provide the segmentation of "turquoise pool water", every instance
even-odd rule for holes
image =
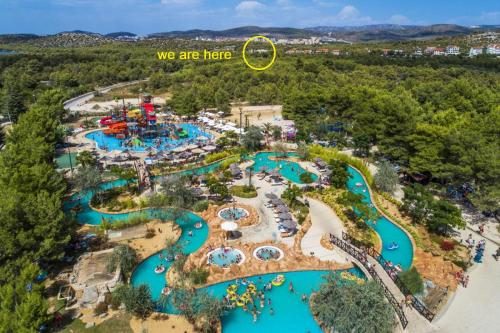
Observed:
[[[280,249],[270,246],[262,246],[255,251],[255,256],[261,260],[265,261],[281,259],[282,255],[282,251]]]
[[[259,172],[263,170],[270,170],[274,169],[278,171],[282,176],[291,181],[295,183],[302,184],[302,182],[300,179],[300,175],[306,172],[298,163],[292,161],[280,160],[272,160],[268,157],[279,155],[275,152],[260,152],[253,157],[254,163],[251,168],[255,172]],[[317,176],[311,172],[311,174],[313,181],[317,181]],[[288,156],[296,156],[292,153],[289,153]]]
[[[153,299],[158,301],[162,290],[166,284],[165,274],[173,263],[173,261],[168,261],[165,259],[167,255],[165,251],[161,251],[147,258],[138,265],[132,274],[131,279],[131,284],[135,286],[143,284],[149,286]],[[182,252],[187,255],[196,251],[204,244],[208,236],[208,226],[202,218],[192,213],[188,212],[186,215],[176,220],[176,223],[181,227],[182,233],[178,243],[181,247]],[[162,264],[166,267],[164,272],[158,275],[154,271],[155,267]],[[171,313],[175,310],[170,306],[163,310]],[[201,222],[203,228],[197,229],[194,225]],[[162,258],[159,257],[161,252]],[[192,236],[189,235],[191,231]]]
[[[214,264],[221,267],[228,267],[233,264],[236,264],[242,260],[243,253],[239,249],[229,248],[224,249],[218,248],[208,253],[208,261],[210,264]],[[238,254],[241,257],[238,261]]]
[[[126,139],[118,139],[113,136],[107,136],[101,130],[92,132],[87,134],[86,137],[96,142],[97,146],[102,149],[106,148],[109,151],[130,149],[136,151],[143,151],[149,147],[154,147],[160,150],[170,150],[182,145],[195,142],[197,137],[200,136],[211,138],[213,136],[203,131],[197,126],[193,124],[179,124],[180,127],[187,131],[189,137],[185,138],[175,139],[167,137],[161,137],[161,142],[158,146],[155,138],[148,138],[141,140],[144,144],[143,146],[135,146],[125,147],[123,144]]]
[[[253,323],[253,319],[251,313],[243,311],[242,306],[230,311],[222,319],[223,333],[237,333],[300,332],[321,333],[322,331],[315,321],[310,310],[308,303],[301,300],[302,293],[309,297],[313,291],[318,291],[320,284],[324,282],[323,277],[331,272],[328,271],[316,271],[311,271],[289,272],[282,273],[285,277],[285,282],[280,286],[273,286],[272,291],[265,291],[265,304],[263,309],[257,303],[259,312],[257,323]],[[226,293],[228,286],[236,282],[232,280],[227,282],[216,284],[206,288],[207,291],[217,297],[222,298]],[[264,285],[272,280],[276,275],[276,273],[259,276],[248,277],[247,279],[255,283],[258,290],[262,290]],[[350,272],[362,278],[363,274],[357,269],[349,269]],[[289,283],[292,282],[296,293],[289,292]],[[245,291],[245,287],[241,286],[237,290],[240,295]],[[274,314],[270,315],[270,308],[273,308]],[[271,305],[268,304],[268,299],[271,299]],[[337,274],[342,271],[336,271]]]
[[[413,249],[411,241],[405,232],[398,226],[393,223],[384,216],[380,215],[375,224],[369,222],[370,226],[377,232],[382,240],[382,246],[383,248],[381,253],[385,259],[390,260],[395,265],[400,264],[403,269],[410,269],[413,257]],[[348,171],[350,175],[347,186],[350,191],[363,196],[363,201],[369,204],[373,204],[371,200],[367,185],[362,176],[357,170],[349,166]],[[387,245],[393,242],[396,242],[399,247],[394,250],[388,250]],[[361,186],[356,186],[356,184],[361,184]]]
[[[266,292],[266,300],[264,308],[259,308],[260,313],[257,323],[253,323],[252,316],[244,311],[239,307],[229,312],[222,320],[224,333],[243,332],[322,332],[312,317],[307,301],[303,303],[300,298],[303,293],[310,295],[313,291],[318,289],[328,271],[303,271],[282,273],[287,278],[283,286],[273,287],[272,291]],[[386,259],[390,260],[395,264],[400,263],[405,270],[411,266],[413,251],[411,242],[405,232],[384,217],[380,217],[376,224],[372,226],[382,239],[384,248],[382,253]],[[143,284],[148,285],[154,299],[158,300],[166,283],[165,275],[172,262],[165,259],[166,254],[163,250],[142,261],[134,271],[131,278],[131,284],[135,286]],[[100,224],[103,217],[112,221],[127,218],[134,215],[145,214],[150,217],[159,217],[168,218],[170,211],[159,209],[148,209],[143,211],[126,214],[104,214],[91,210],[88,203],[92,194],[88,193],[84,195],[73,195],[70,200],[65,203],[65,208],[70,209],[80,203],[82,209],[77,215],[78,222],[96,225]],[[187,211],[184,216],[176,220],[183,231],[179,240],[183,253],[187,255],[198,250],[206,241],[208,234],[208,228],[205,222],[198,216]],[[348,182],[348,189],[363,196],[365,201],[371,203],[366,183],[359,172],[353,168],[349,167],[350,178]],[[299,174],[305,171],[296,163],[282,161],[283,165],[280,171],[289,180],[300,183]],[[276,153],[258,153],[255,158],[255,170],[264,165],[270,168],[277,168],[280,162],[269,160],[269,156]],[[207,287],[207,291],[218,297],[223,297],[228,286],[235,281],[231,281]],[[256,283],[258,288],[275,277],[276,274],[265,274],[260,281],[257,276],[248,278]],[[186,170],[181,173],[194,173],[201,174],[217,168],[220,163],[216,163],[196,170]],[[101,184],[103,189],[125,185],[125,181],[120,180]],[[387,250],[385,246],[394,241],[398,243],[399,249],[391,251]],[[162,274],[155,274],[154,269],[162,263],[166,268]],[[165,308],[159,310],[169,313],[176,313],[175,309],[168,303]],[[287,288],[290,281],[294,284],[295,293],[290,293]],[[350,272],[362,278],[363,274],[357,269],[351,269]],[[195,228],[196,223],[201,223],[202,228]],[[272,306],[274,312],[272,316],[269,311]],[[268,306],[268,297],[272,302]],[[358,182],[362,186],[355,186]]]
[[[244,209],[236,207],[234,208],[226,208],[219,211],[218,215],[225,220],[230,221],[236,221],[248,215],[248,212]]]

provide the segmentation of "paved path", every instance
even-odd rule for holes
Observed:
[[[476,264],[471,268],[469,273],[470,281],[467,288],[459,286],[456,293],[448,303],[447,307],[433,323],[438,328],[435,332],[451,333],[482,332],[480,333],[499,332],[500,328],[500,317],[497,312],[500,307],[500,261],[497,262],[492,256],[493,252],[499,247],[496,244],[486,239],[486,245],[485,254],[483,258],[483,263]],[[465,229],[462,233],[462,238],[466,239],[471,232]],[[477,241],[483,238],[478,235],[473,233],[473,238]]]
[[[277,223],[275,223],[272,209],[265,207],[267,200],[264,193],[275,193],[279,198],[284,190],[284,186],[272,186],[265,181],[261,180],[254,176],[252,179],[252,184],[257,188],[258,196],[255,198],[251,198],[247,199],[243,198],[235,197],[236,201],[254,207],[258,212],[260,219],[260,223],[256,225],[241,228],[242,236],[241,241],[258,243],[265,241],[280,241],[285,243],[290,246],[293,245],[293,237],[282,239],[279,232]],[[241,185],[248,184],[248,178],[244,178],[236,182],[237,185]]]
[[[73,112],[75,108],[88,101],[94,97],[94,91],[92,91],[73,98],[64,102],[63,101],[64,108],[72,112]],[[133,85],[138,83],[147,82],[149,78],[142,80],[138,80],[127,82],[119,83],[105,87],[100,88],[97,90],[101,93],[106,93],[113,89]]]
[[[326,204],[314,199],[308,199],[310,206],[310,213],[312,225],[302,239],[301,243],[301,247],[304,254],[309,255],[312,253],[321,260],[332,260],[341,263],[345,263],[349,262],[345,254],[341,251],[337,249],[329,250],[323,247],[320,243],[320,241],[323,235],[331,233],[337,236],[341,236],[343,227],[342,223],[338,217]]]

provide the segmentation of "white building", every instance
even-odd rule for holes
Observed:
[[[459,55],[460,53],[460,48],[458,46],[454,45],[448,45],[446,49],[446,55]]]
[[[476,47],[478,48],[471,47],[469,53],[469,57],[472,57],[483,54],[483,48],[481,47]]]
[[[487,54],[496,55],[500,55],[500,45],[498,44],[491,44],[487,46],[486,52]]]
[[[435,56],[440,56],[445,55],[445,50],[442,48],[435,48],[432,54]]]

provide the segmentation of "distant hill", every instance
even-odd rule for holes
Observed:
[[[74,30],[72,31],[63,31],[56,34],[56,35],[71,34],[77,34],[92,36],[102,36],[101,34],[87,31],[79,30]]]
[[[450,24],[439,24],[427,26],[384,24],[376,25],[354,26],[320,26],[302,29],[283,27],[268,27],[246,26],[223,30],[202,30],[198,29],[183,31],[175,31],[152,33],[145,38],[154,39],[165,39],[174,38],[193,39],[197,37],[204,38],[242,38],[257,35],[263,35],[275,38],[307,38],[313,36],[328,36],[340,40],[351,42],[392,41],[418,40],[467,35],[477,32],[488,31],[500,32],[500,25],[488,25],[468,27]],[[0,43],[30,43],[45,46],[60,46],[64,47],[96,45],[118,41],[134,42],[141,39],[136,34],[129,32],[115,32],[104,35],[92,32],[80,30],[74,30],[46,36],[41,36],[33,34],[12,34],[0,35]]]
[[[317,35],[314,31],[310,31],[305,29],[290,28],[272,27],[245,26],[230,29],[217,31],[213,30],[201,30],[197,29],[184,31],[175,31],[155,33],[148,35],[149,38],[189,38],[202,37],[206,38],[225,37],[233,38],[242,37],[247,37],[258,34],[276,38],[302,38]]]
[[[129,32],[112,32],[114,33],[109,33],[103,36],[110,38],[133,38],[137,37],[137,35],[133,33]]]
[[[27,41],[32,40],[39,38],[40,38],[40,36],[33,34],[2,34],[4,35],[0,35],[0,43],[6,43],[4,44],[10,43],[14,43]]]
[[[469,34],[477,30],[486,29],[481,27],[473,28],[450,24],[439,24],[427,26],[403,25],[392,25],[385,24],[381,25],[373,25],[350,27],[333,27],[325,26],[306,28],[313,32],[330,35],[331,37],[340,38],[352,41],[396,41],[420,39],[426,39],[442,37],[449,37]]]

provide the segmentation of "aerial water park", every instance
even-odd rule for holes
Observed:
[[[153,96],[146,94],[142,96],[142,102],[137,106],[122,106],[120,111],[114,112],[112,115],[103,117],[99,120],[99,125],[105,129],[88,133],[86,137],[95,141],[98,148],[109,151],[116,150],[130,150],[140,152],[150,148],[154,148],[158,150],[170,150],[183,145],[211,139],[211,135],[203,131],[196,125],[190,123],[178,122],[170,122],[165,119],[166,115],[155,110],[155,106],[152,102]]]
[[[153,312],[189,322],[184,325],[192,329],[187,311],[197,297],[208,298],[223,310],[215,320],[226,333],[239,332],[282,331],[323,332],[324,328],[314,307],[315,297],[327,283],[348,288],[369,285],[375,281],[398,326],[404,329],[409,323],[409,318],[416,318],[427,326],[436,313],[430,300],[447,285],[456,285],[455,266],[427,257],[418,248],[413,235],[388,210],[398,207],[376,193],[367,163],[361,159],[318,145],[309,145],[305,155],[294,141],[284,136],[271,140],[263,128],[247,126],[238,133],[219,115],[204,111],[200,117],[184,118],[157,112],[150,96],[144,95],[138,107],[128,106],[98,120],[99,128],[76,134],[74,140],[82,144],[78,155],[90,151],[101,168],[110,172],[97,186],[74,189],[63,207],[94,237],[101,232],[115,246],[114,250],[88,256],[72,270],[69,284],[79,296],[74,303],[81,309],[94,309],[108,292],[118,286],[135,290],[146,288]],[[106,272],[95,281],[85,267],[96,267],[93,257],[110,256],[123,247],[134,253],[137,260],[120,280]],[[416,268],[429,274],[422,291],[409,291],[400,278]],[[244,148],[247,133],[257,136],[256,149]],[[168,172],[158,168],[158,163],[171,163]],[[345,173],[341,183],[333,184],[338,173]],[[202,118],[209,117],[214,126],[206,126]],[[434,266],[447,271],[435,275]]]

